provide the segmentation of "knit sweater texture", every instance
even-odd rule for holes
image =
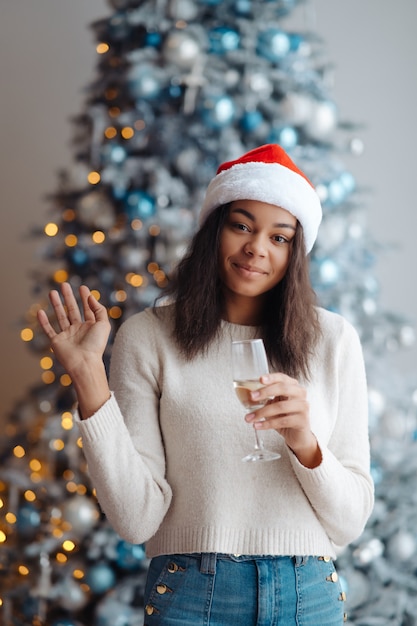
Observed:
[[[282,458],[272,462],[242,463],[242,459],[254,446],[254,429],[244,421],[245,411],[234,393],[231,363],[231,340],[257,337],[258,328],[222,322],[220,332],[206,352],[190,361],[182,357],[173,338],[173,305],[159,307],[157,315],[150,309],[132,316],[119,329],[113,347],[110,370],[111,398],[90,418],[78,421],[90,475],[101,506],[113,528],[126,540],[133,543],[145,543],[149,558],[161,554],[207,552],[254,555],[327,555],[336,557],[340,549],[360,535],[372,510],[373,500],[367,418],[367,391],[364,363],[358,335],[350,323],[337,314],[318,309],[323,334],[312,361],[310,382],[305,382],[310,408],[311,428],[317,438],[322,454],[322,463],[312,470],[304,467],[275,430],[263,431],[265,447],[280,451]]]

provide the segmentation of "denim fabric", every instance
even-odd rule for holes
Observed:
[[[144,626],[342,626],[344,619],[345,603],[333,562],[329,559],[314,557],[300,557],[238,556],[215,554],[178,554],[158,557],[151,560],[145,592],[145,611]]]

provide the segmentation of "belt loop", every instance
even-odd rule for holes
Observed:
[[[295,567],[299,567],[305,565],[307,565],[306,564],[308,560],[308,556],[301,556],[295,555],[293,558],[294,565]]]
[[[200,568],[200,572],[204,574],[216,574],[216,565],[217,557],[216,553],[202,553],[201,556]]]

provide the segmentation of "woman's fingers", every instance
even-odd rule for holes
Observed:
[[[80,294],[83,306],[84,319],[87,321],[96,322],[108,322],[108,316],[107,309],[101,304],[98,301],[91,293],[91,292],[87,286],[84,285],[80,287]]]
[[[61,290],[65,305],[65,309],[62,307],[66,312],[67,319],[69,320],[70,324],[82,321],[81,316],[80,310],[72,289],[69,283],[62,283]]]
[[[92,301],[96,301],[91,294],[90,289],[86,285],[82,285],[79,290],[80,295],[83,309],[83,313],[85,321],[95,321],[95,315],[93,310],[90,304],[90,300]]]
[[[37,317],[40,325],[43,331],[47,337],[51,340],[56,336],[56,333],[49,321],[49,319],[45,311],[43,310],[39,310],[37,314]]]
[[[80,315],[79,310],[71,289],[69,285],[63,284],[62,287],[62,292],[64,303],[63,303],[59,293],[55,290],[50,292],[49,297],[52,306],[54,310],[57,321],[62,331],[68,329],[71,324],[80,319]]]
[[[56,290],[50,291],[49,298],[52,306],[59,326],[62,332],[68,331],[73,325],[77,330],[82,328],[86,331],[93,326],[95,322],[105,322],[109,324],[107,309],[94,298],[88,287],[84,285],[80,287],[81,307],[78,304],[71,287],[67,282],[62,285],[62,297]],[[50,340],[54,339],[57,335],[45,311],[41,310],[38,314],[38,320],[43,330]]]

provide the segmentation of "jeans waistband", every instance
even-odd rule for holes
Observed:
[[[272,561],[284,560],[292,562],[295,567],[302,565],[308,560],[309,556],[299,556],[251,555],[226,554],[220,553],[194,553],[188,554],[186,556],[198,559],[200,563],[200,572],[206,574],[216,574],[216,565],[218,560],[229,560],[237,563],[247,561],[267,560]]]

